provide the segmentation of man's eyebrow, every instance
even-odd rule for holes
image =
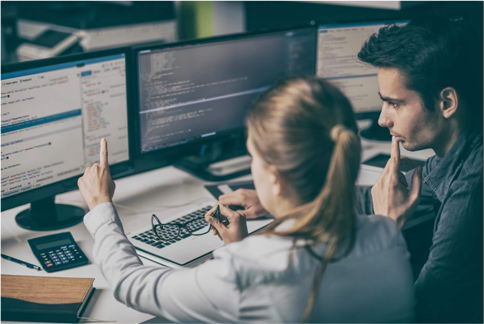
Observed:
[[[404,100],[393,98],[387,97],[383,97],[379,91],[378,93],[382,101],[398,103],[403,103],[404,101]]]

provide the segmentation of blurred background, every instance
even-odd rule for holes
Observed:
[[[242,1],[1,1],[1,23],[2,65],[23,61],[140,43],[155,42],[169,42],[213,36],[303,25],[311,23],[329,23],[343,19],[373,20],[378,19],[411,18],[419,14],[436,10],[449,16],[464,16],[473,23],[482,34],[482,22],[483,6],[481,1],[343,1],[250,1],[246,2]],[[47,52],[39,51],[39,47],[51,49]]]

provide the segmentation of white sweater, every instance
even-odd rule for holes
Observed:
[[[116,299],[134,309],[179,322],[296,322],[300,321],[308,299],[318,262],[303,248],[292,249],[292,240],[287,238],[259,235],[249,237],[240,242],[229,244],[215,251],[214,258],[193,269],[172,269],[153,266],[144,266],[138,257],[134,247],[126,237],[114,206],[109,202],[98,206],[85,216],[84,222],[94,239],[94,259],[113,290]],[[387,217],[377,216],[359,216],[356,244],[351,253],[342,260],[329,264],[321,280],[319,291],[310,319],[315,322],[411,322],[414,317],[414,300],[413,281],[406,244],[395,222]],[[312,249],[319,255],[323,253],[324,245]],[[292,252],[292,261],[288,258]]]

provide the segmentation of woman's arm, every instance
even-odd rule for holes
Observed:
[[[233,322],[237,320],[238,290],[230,254],[225,254],[224,258],[208,262],[194,269],[178,270],[143,265],[137,255],[134,247],[125,236],[121,222],[111,201],[115,190],[115,185],[111,177],[108,162],[107,141],[101,139],[100,164],[96,163],[91,167],[86,168],[84,175],[78,181],[80,192],[91,212],[86,215],[84,219],[85,224],[95,241],[94,248],[94,259],[114,292],[115,298],[132,308],[174,321],[203,322],[215,321],[220,322]]]
[[[233,269],[230,260],[215,259],[207,262],[194,269],[182,269],[178,270],[155,266],[144,266],[137,255],[134,247],[124,234],[123,228],[114,206],[110,203],[104,203],[97,206],[85,216],[84,222],[95,241],[93,254],[95,263],[99,266],[105,278],[114,292],[115,298],[129,307],[157,316],[164,317],[172,321],[195,322],[237,322],[238,290]]]

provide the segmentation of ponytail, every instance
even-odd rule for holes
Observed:
[[[320,262],[315,274],[311,292],[302,319],[302,323],[307,321],[315,303],[321,278],[328,264],[348,254],[352,250],[356,237],[356,217],[355,210],[356,194],[355,183],[358,173],[360,161],[360,141],[358,136],[352,131],[341,125],[337,125],[332,128],[330,137],[335,143],[325,184],[316,198],[308,204],[298,207],[287,214],[275,220],[263,233],[281,236],[290,236],[308,240],[314,244],[324,242],[326,246],[324,254],[321,258],[315,254],[310,245],[305,246],[308,252]],[[291,229],[284,231],[275,231],[276,227],[288,219],[295,219],[299,220]],[[335,256],[344,242],[346,248],[340,256]]]
[[[327,244],[323,257],[319,258],[320,264],[315,274],[313,281],[312,289],[302,318],[302,322],[307,322],[316,300],[321,278],[328,264],[335,261],[336,254],[340,248],[344,240],[347,245],[341,257],[348,254],[353,248],[356,236],[356,223],[355,210],[356,192],[354,184],[358,174],[360,159],[360,141],[357,135],[353,132],[341,125],[337,125],[332,128],[330,134],[331,138],[335,143],[326,182],[320,193],[316,199],[314,208],[318,213],[323,214],[325,219],[327,219],[326,228],[322,229],[328,233]],[[309,252],[314,255],[310,246],[306,246]]]
[[[301,78],[296,77],[283,80],[277,85],[261,96],[254,105],[249,108],[247,116],[247,123],[253,147],[267,164],[273,166],[298,195],[299,205],[283,215],[279,215],[272,223],[268,225],[262,234],[291,237],[296,241],[300,239],[306,241],[306,250],[320,262],[313,280],[313,285],[302,320],[307,321],[315,303],[322,275],[329,263],[348,254],[353,247],[356,234],[356,197],[355,182],[358,174],[360,159],[360,142],[357,135],[358,131],[351,104],[338,88],[326,81],[311,77]],[[322,256],[318,256],[310,247],[322,243],[327,245]],[[294,225],[290,229],[282,230],[277,227],[288,219],[295,220]]]

